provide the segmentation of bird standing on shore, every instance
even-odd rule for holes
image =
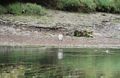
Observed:
[[[59,34],[58,37],[59,41],[62,41],[63,39],[63,34]]]

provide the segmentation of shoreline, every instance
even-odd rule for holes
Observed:
[[[0,46],[37,46],[49,47],[71,48],[120,48],[120,15],[111,14],[105,13],[84,14],[74,13],[68,13],[61,11],[53,10],[49,10],[49,14],[45,16],[22,16],[4,15],[0,16]],[[76,37],[71,34],[73,34],[75,30],[80,30],[78,31],[85,30],[93,31],[93,38],[80,37]],[[62,32],[63,32],[64,38],[62,42],[61,43],[58,39],[58,35]]]
[[[7,46],[12,47],[17,47],[30,48],[43,48],[41,47],[46,48],[107,48],[116,49],[120,49],[120,45],[110,45],[106,44],[105,46],[105,44],[91,45],[62,45],[58,46],[60,45],[54,45],[56,44],[52,45],[38,44],[19,44],[15,43],[17,44],[11,43],[7,44],[9,43],[5,44],[7,43],[3,43],[1,44],[0,42],[0,47],[9,47]]]
[[[109,45],[104,46],[100,45],[102,46],[94,45],[86,45],[82,46],[84,45],[74,46],[52,46],[38,45],[0,45],[0,47],[8,47],[6,46],[13,47],[18,47],[31,48],[89,48],[93,49],[91,48],[95,49],[93,48],[104,49],[104,48],[107,49],[105,48],[112,49],[120,49],[120,45],[111,45],[107,46]]]

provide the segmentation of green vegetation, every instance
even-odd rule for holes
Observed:
[[[73,11],[78,10],[79,10],[80,4],[79,0],[60,0],[57,6],[59,9],[68,10],[75,10]]]
[[[75,11],[80,11],[85,12],[88,11],[86,12],[91,11],[95,10],[96,6],[96,5],[93,0],[60,0],[57,7],[60,9],[64,10]]]
[[[59,0],[58,5],[57,4],[58,9],[66,10],[71,11],[77,11],[88,12],[93,11],[91,12],[96,11],[108,12],[115,13],[119,13],[120,11],[120,1],[118,0]]]
[[[0,6],[0,14],[2,14],[7,13],[7,9],[1,5]]]
[[[16,14],[22,14],[24,10],[24,5],[19,3],[14,3],[16,4],[12,4],[8,5],[8,9],[9,13]]]
[[[115,9],[115,5],[114,0],[97,0],[97,9],[101,11],[108,12],[109,12],[113,11],[114,13]]]
[[[104,12],[119,13],[120,11],[120,0],[45,0],[41,3],[45,4],[43,3],[47,3],[47,7],[51,7],[57,9],[68,11],[72,11],[85,12],[89,12],[100,11]],[[53,7],[53,2],[55,4]]]
[[[34,14],[41,15],[45,14],[45,11],[43,7],[40,6],[43,5],[46,7],[51,8],[68,11],[84,12],[91,12],[98,11],[114,13],[120,13],[120,0],[45,0],[31,1],[35,3],[27,3],[28,2],[27,0],[23,1],[24,2],[23,3],[21,3],[17,0],[15,0],[19,2],[15,3],[10,1],[8,1],[8,3],[4,6],[8,8],[7,9],[2,6],[0,6],[0,14],[5,13],[7,12],[7,13],[18,14],[16,15],[25,14]],[[25,2],[26,2],[25,4],[24,1]],[[8,10],[8,12],[6,11]],[[35,4],[36,3],[38,4]]]
[[[106,12],[116,13],[120,13],[120,1],[118,0],[97,0],[97,9],[101,11]]]
[[[44,8],[39,5],[30,3],[25,3],[27,4],[23,3],[16,3],[8,5],[8,9],[9,13],[20,15],[21,14],[34,14],[41,15],[45,14],[45,12]]]
[[[79,0],[83,3],[82,4],[86,5],[84,6],[87,7],[89,9],[93,11],[96,9],[96,2],[95,4],[94,0]]]
[[[120,0],[116,0],[115,5],[115,11],[120,13]]]

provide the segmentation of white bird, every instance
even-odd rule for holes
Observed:
[[[59,34],[58,37],[58,38],[61,42],[63,39],[63,34]]]

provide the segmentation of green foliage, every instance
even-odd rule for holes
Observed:
[[[115,6],[115,11],[119,13],[120,13],[120,0],[117,0],[114,2]]]
[[[35,4],[27,3],[25,9],[25,13],[28,14],[36,14],[41,15],[45,14],[45,9],[39,5]]]
[[[115,7],[115,3],[114,0],[97,0],[97,6],[99,10],[107,12],[114,11]]]
[[[31,2],[34,2],[34,3],[20,3],[16,2],[18,3],[9,4],[7,7],[7,9],[0,5],[0,14],[10,12],[8,13],[20,15],[21,14],[34,14],[41,15],[45,14],[45,9],[39,5],[35,4],[34,4],[35,2],[40,4],[45,6],[49,8],[59,9],[61,10],[70,11],[85,12],[90,12],[97,11],[116,13],[120,13],[120,0],[38,0],[36,1],[37,0]],[[27,2],[27,0],[26,0],[22,2]]]
[[[84,11],[95,10],[96,6],[94,2],[92,1],[94,0],[59,0],[58,7],[60,9],[67,10],[72,11],[70,10],[75,11]]]
[[[19,3],[15,3],[13,4],[9,4],[8,7],[9,13],[16,14],[22,14],[22,13],[25,9],[24,8],[24,4]]]
[[[96,0],[97,8],[97,10],[107,12],[116,13],[120,13],[120,0]]]
[[[84,6],[88,8],[88,9],[92,10],[92,11],[96,9],[96,4],[94,0],[79,0],[83,3],[82,4],[86,5]]]
[[[86,12],[93,11],[101,11],[115,13],[119,13],[120,11],[120,0],[58,0],[57,6],[58,8],[59,9],[71,11],[71,10],[74,11],[81,11],[85,12],[88,11]]]
[[[36,15],[34,14],[41,15],[45,14],[45,12],[44,8],[39,5],[30,3],[16,3],[8,5],[8,7],[9,13],[16,14],[16,15],[25,14],[33,14]]]
[[[0,14],[8,13],[7,12],[7,10],[4,6],[0,5]]]
[[[78,0],[60,0],[57,7],[60,9],[69,10],[67,9],[71,10],[69,9],[73,10],[78,9],[80,6],[80,1]]]

